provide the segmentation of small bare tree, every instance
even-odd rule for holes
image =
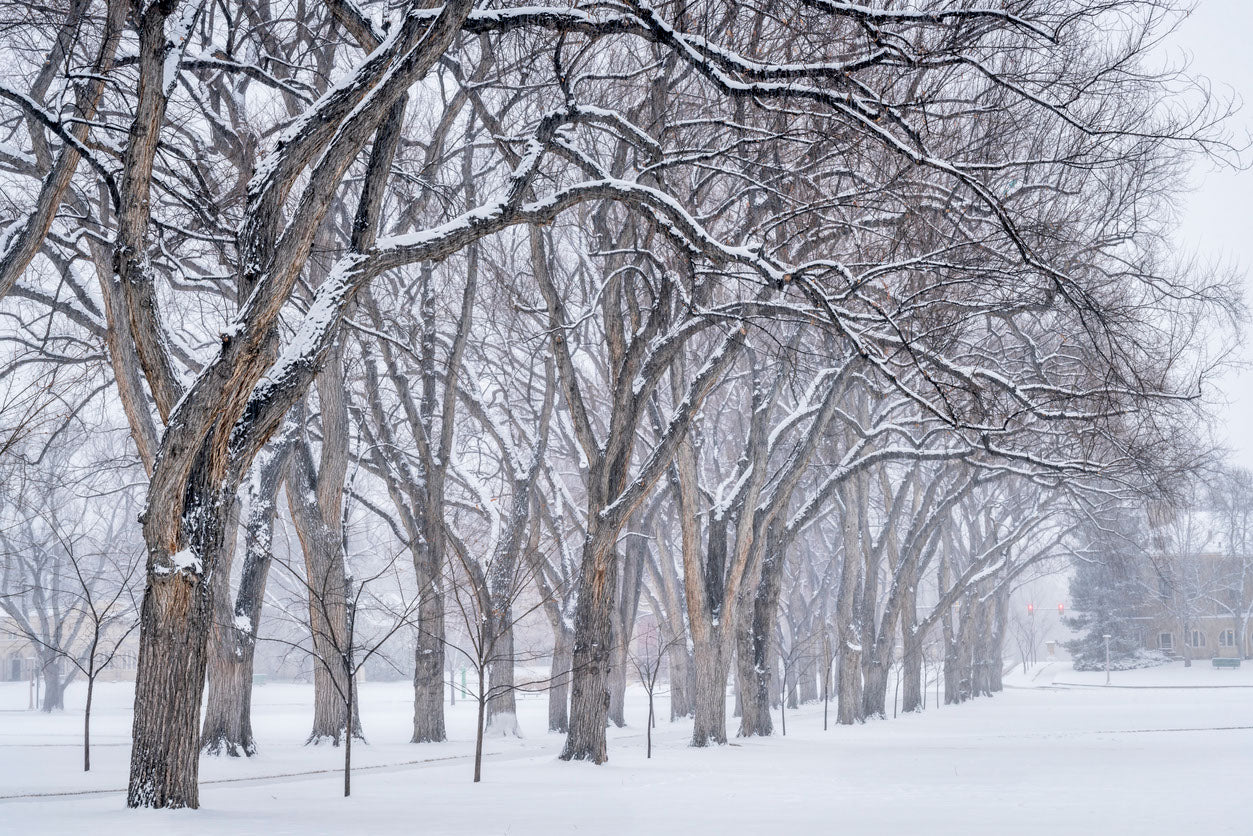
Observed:
[[[357,717],[357,675],[403,627],[413,622],[418,606],[418,597],[404,593],[398,582],[396,591],[383,593],[374,588],[397,578],[398,554],[393,556],[369,576],[359,580],[348,575],[343,578],[342,586],[329,584],[326,579],[310,581],[285,561],[278,563],[298,579],[309,597],[311,610],[321,609],[324,615],[330,607],[346,602],[347,616],[344,632],[324,628],[318,636],[319,625],[328,623],[326,619],[310,619],[310,645],[270,636],[261,637],[307,654],[316,666],[327,672],[348,717]],[[344,732],[344,797],[351,795],[352,742],[354,738],[363,738],[358,727]],[[343,597],[333,597],[326,590],[337,587],[343,590]]]
[[[449,578],[450,596],[464,632],[464,644],[446,643],[446,648],[462,656],[476,676],[476,687],[471,695],[477,707],[473,782],[480,782],[485,728],[489,703],[520,690],[545,690],[552,684],[546,680],[517,684],[512,676],[488,676],[495,669],[528,660],[529,654],[518,654],[513,640],[514,628],[532,613],[544,607],[546,600],[540,593],[531,600],[525,600],[524,593],[533,587],[528,570],[531,563],[518,566],[506,583],[489,583],[489,578],[500,579],[501,575],[491,559],[483,566],[469,558],[466,545],[455,537],[450,537],[462,571],[459,577]]]
[[[674,643],[681,639],[678,637],[665,640],[655,619],[651,624],[637,632],[635,639],[628,648],[628,657],[646,693],[648,701],[648,718],[646,726],[646,757],[651,759],[652,743],[652,731],[655,727],[655,700],[659,675],[667,654]]]
[[[45,685],[43,711],[63,708],[64,691],[77,676],[83,676],[87,684],[83,741],[84,771],[90,771],[90,722],[95,685],[99,675],[114,662],[138,624],[136,579],[143,559],[136,542],[128,546],[124,532],[137,507],[126,484],[119,486],[112,470],[96,459],[100,450],[88,450],[84,440],[66,432],[56,453],[49,447],[36,459],[40,464],[23,467],[0,493],[0,612],[9,617],[0,623],[0,631],[27,641],[37,657]],[[87,456],[90,466],[76,458]]]

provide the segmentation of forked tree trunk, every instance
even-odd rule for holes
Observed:
[[[250,714],[256,640],[272,556],[273,523],[277,510],[277,497],[291,444],[289,431],[258,457],[248,491],[248,505],[244,522],[244,560],[234,607],[225,609],[217,595],[224,595],[229,589],[224,577],[222,586],[215,585],[215,610],[218,614],[210,655],[207,689],[201,744],[203,753],[214,755],[251,756],[256,752]]]

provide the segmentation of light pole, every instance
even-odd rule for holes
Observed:
[[[1035,627],[1034,616],[1035,608],[1033,603],[1028,603],[1027,607],[1029,619],[1029,627],[1028,631],[1029,637],[1029,649],[1028,656],[1032,665],[1036,664],[1036,650]]]
[[[1110,644],[1111,634],[1104,634],[1105,652],[1105,657],[1106,685],[1110,685]]]

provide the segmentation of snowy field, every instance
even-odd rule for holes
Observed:
[[[1010,676],[1003,695],[915,716],[823,732],[821,706],[788,713],[788,736],[740,742],[711,751],[687,748],[688,724],[659,722],[652,761],[644,758],[642,694],[633,694],[629,728],[611,731],[611,761],[602,768],[556,761],[562,737],[544,733],[545,701],[534,698],[520,700],[520,720],[526,739],[488,740],[483,784],[471,784],[472,703],[461,702],[449,713],[450,743],[409,746],[409,686],[404,683],[363,685],[362,714],[369,745],[354,747],[353,797],[341,798],[340,749],[303,747],[311,710],[311,687],[273,683],[255,689],[254,718],[262,751],[256,759],[202,759],[202,810],[129,812],[123,809],[129,730],[129,685],[104,685],[99,689],[91,774],[81,773],[81,684],[69,694],[70,711],[52,716],[26,710],[26,686],[0,685],[0,833],[253,834],[641,834],[1182,834],[1253,833],[1253,809],[1246,796],[1253,774],[1253,664],[1238,671],[1213,671],[1207,664],[1115,673],[1113,687],[1103,687],[1104,674],[1078,674],[1061,663]]]

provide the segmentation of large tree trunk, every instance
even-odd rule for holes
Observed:
[[[658,528],[658,536],[653,540],[656,545],[655,560],[648,560],[645,564],[653,581],[654,599],[649,589],[643,589],[653,602],[653,610],[661,620],[659,627],[668,648],[668,681],[670,701],[670,720],[692,715],[692,676],[690,652],[688,648],[684,606],[672,555],[666,547],[666,532]]]
[[[961,674],[959,660],[960,651],[956,634],[946,628],[944,645],[943,674],[944,685],[943,692],[945,705],[951,705],[961,702]]]
[[[348,650],[348,605],[342,522],[342,498],[347,437],[342,412],[342,370],[329,364],[318,380],[325,436],[319,465],[315,465],[311,447],[305,439],[295,443],[287,466],[286,491],[293,520],[304,553],[309,622],[313,645],[314,719],[307,742],[314,744],[329,741],[338,746],[348,728],[347,707],[350,701],[349,688],[355,687],[343,663]],[[359,716],[352,717],[352,732],[361,735]]]
[[[569,726],[566,743],[561,756],[562,760],[587,760],[598,764],[607,761],[606,726],[609,704],[608,681],[617,567],[611,542],[604,542],[606,536],[597,537],[590,531],[583,548],[576,610]]]
[[[550,673],[550,680],[548,694],[548,727],[550,731],[566,733],[569,727],[569,699],[571,670],[573,661],[573,633],[562,624],[554,630],[554,647]]]
[[[251,728],[250,715],[254,645],[251,635],[229,626],[215,630],[224,634],[220,639],[215,636],[213,649],[208,667],[207,693],[201,742],[204,753],[209,755],[252,756],[257,751]]]
[[[72,676],[66,673],[60,655],[54,650],[49,649],[40,653],[41,669],[44,686],[41,704],[41,710],[46,713],[64,709],[64,692]]]
[[[923,655],[922,650],[922,637],[907,627],[903,627],[902,690],[902,713],[922,711],[925,700],[923,692],[924,684],[922,674]]]
[[[681,636],[672,643],[668,652],[669,665],[670,713],[671,720],[688,717],[693,713],[692,701],[693,679],[691,658],[685,637]]]
[[[241,725],[240,701],[248,698],[242,692],[250,692],[252,630],[240,630],[231,605],[230,578],[233,564],[235,532],[238,525],[238,503],[234,503],[227,525],[222,556],[209,581],[214,604],[214,622],[209,644],[206,678],[206,695],[201,737],[201,751],[211,755],[227,754],[231,756],[252,755],[256,751],[250,728],[246,732]],[[240,668],[246,653],[249,667],[246,672]],[[250,549],[255,538],[248,537]],[[255,559],[255,555],[249,553],[246,559]]]
[[[414,701],[413,733],[411,739],[412,743],[441,742],[446,739],[443,699],[443,671],[445,664],[445,629],[444,596],[438,580],[422,572],[420,576],[422,587],[419,593],[418,628],[415,640]]]
[[[783,704],[783,684],[782,677],[777,675],[781,665],[780,655],[777,647],[772,640],[767,647],[765,669],[769,674],[769,704],[770,710],[779,709]]]
[[[186,547],[172,556],[160,532],[145,525],[145,538],[149,553],[146,585],[140,613],[140,649],[136,676],[128,799],[128,807],[198,808],[199,721],[207,661],[207,644],[213,617],[212,589],[204,577],[211,576],[220,555],[228,500],[217,496],[198,483],[202,495],[189,497],[183,519],[193,524],[184,533]]]
[[[624,636],[620,628],[616,624],[613,633],[613,649],[610,655],[610,670],[607,682],[609,698],[608,721],[620,728],[626,725],[625,716],[625,697],[628,668],[627,649],[630,639]]]
[[[693,648],[694,698],[694,721],[691,745],[698,747],[726,743],[726,689],[731,648],[727,639],[734,639],[734,610],[738,602],[726,598],[725,575],[728,547],[728,519],[711,514],[706,535],[707,545],[702,566],[697,545],[698,530],[695,525],[688,525],[683,532],[684,541],[685,589]],[[685,475],[680,480],[682,501],[684,515],[694,506],[694,492],[689,488],[694,482],[690,475],[695,469],[689,460],[680,469]]]
[[[861,675],[861,629],[857,619],[861,609],[862,580],[861,576],[862,562],[861,525],[864,512],[864,476],[854,476],[840,493],[842,509],[841,532],[843,551],[836,610],[836,632],[839,643],[836,691],[838,724],[849,725],[862,720]]]
[[[694,662],[695,676],[694,725],[691,745],[698,747],[726,743],[726,694],[728,666],[719,629],[709,630],[710,635],[696,640],[694,650]]]
[[[964,702],[970,698],[972,691],[974,667],[973,662],[974,615],[972,611],[976,608],[973,596],[967,595],[962,602],[951,636],[947,644],[945,663],[945,704],[952,704]]]
[[[776,530],[772,527],[767,533],[767,541],[763,550],[761,570],[755,593],[752,598],[751,613],[746,615],[743,627],[739,629],[738,661],[743,702],[739,734],[743,737],[771,735],[773,730],[771,692],[778,664],[772,636],[778,619],[784,561],[784,557],[777,545],[778,539]]]
[[[993,647],[992,632],[994,628],[993,619],[993,604],[989,601],[980,601],[975,608],[975,615],[972,621],[972,647],[971,696],[990,696],[992,684],[991,674]],[[999,666],[999,658],[995,664]]]
[[[307,580],[309,587],[309,613],[314,651],[314,713],[313,724],[307,742],[314,744],[328,741],[338,746],[348,729],[347,705],[349,701],[349,688],[356,687],[342,661],[348,644],[346,581],[342,552],[337,541],[333,545],[328,538],[317,538],[306,545]],[[361,736],[359,717],[352,717],[352,733]]]
[[[272,556],[273,524],[277,511],[277,496],[291,443],[291,435],[286,435],[258,457],[249,488],[247,514],[244,524],[244,562],[233,610],[218,616],[209,664],[208,688],[202,734],[202,751],[210,755],[251,756],[257,751],[250,716],[255,646]],[[224,580],[222,586],[215,586],[215,611],[221,613],[222,608],[217,597],[228,588]]]
[[[518,724],[515,694],[516,683],[515,674],[515,638],[511,608],[506,605],[497,619],[500,626],[492,648],[492,657],[489,661],[488,698],[486,706],[486,734],[494,736],[522,737]]]
[[[736,664],[740,713],[740,724],[738,732],[739,737],[767,736],[773,733],[769,707],[769,693],[770,675],[768,671],[762,670],[755,646],[754,619],[744,617],[737,629],[737,641]]]
[[[881,718],[886,717],[886,694],[887,690],[889,665],[887,660],[878,658],[863,659],[862,716],[866,718],[876,717]]]
[[[1004,642],[1007,630],[1009,598],[1008,590],[1003,590],[996,596],[994,608],[995,627],[992,633],[990,659],[992,664],[990,672],[990,690],[993,694],[1003,691],[1004,653]]]
[[[799,695],[801,703],[809,703],[817,701],[818,695],[816,660],[809,656],[800,664],[798,673]]]
[[[226,645],[218,659],[212,660],[202,736],[202,748],[205,753],[252,756],[257,750],[251,726],[251,702],[256,641],[271,561],[271,539],[274,514],[274,497],[271,493],[268,507],[250,509],[246,535],[246,556]]]
[[[207,639],[211,626],[211,597],[201,580],[182,571],[163,576],[150,577],[141,610],[141,640],[136,683],[128,805],[134,807],[198,807],[199,714],[207,660]]]
[[[916,574],[914,580],[905,588],[903,595],[899,628],[902,642],[902,711],[905,713],[921,711],[924,705],[922,670],[923,657],[922,646],[924,636],[917,629],[917,613]]]
[[[846,642],[841,648],[837,671],[837,723],[844,725],[851,725],[863,720],[862,709],[862,669],[859,648]]]

